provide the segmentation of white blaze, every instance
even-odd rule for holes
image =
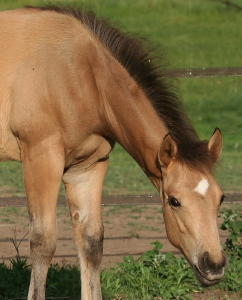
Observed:
[[[208,179],[203,178],[202,179],[197,185],[194,190],[196,192],[204,196],[206,193],[208,189],[209,185],[208,181],[206,180]]]

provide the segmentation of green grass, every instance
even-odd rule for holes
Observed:
[[[155,52],[158,57],[166,56],[163,63],[169,62],[170,68],[191,67],[241,66],[242,11],[227,7],[218,1],[210,0],[139,0],[135,1],[125,0],[115,1],[109,0],[53,1],[55,3],[71,3],[84,6],[95,11],[98,15],[106,17],[119,27],[124,30],[145,38],[147,47],[155,46]],[[228,191],[242,191],[241,179],[242,175],[242,87],[242,77],[218,77],[206,79],[183,79],[175,80],[175,85],[186,107],[188,113],[200,135],[204,139],[209,139],[215,127],[220,127],[224,137],[224,148],[222,160],[217,169],[218,180],[224,189]],[[110,166],[104,189],[105,194],[131,194],[154,193],[153,187],[134,161],[123,150],[120,146],[116,146],[110,158]],[[8,193],[23,192],[23,187],[21,173],[21,167],[16,163],[0,163],[0,191]],[[36,5],[47,1],[0,1],[0,9],[14,8],[28,4]],[[235,2],[242,5],[242,0]]]

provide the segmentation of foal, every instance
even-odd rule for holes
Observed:
[[[195,131],[183,112],[176,95],[170,91],[166,83],[157,69],[153,67],[150,56],[145,52],[139,42],[121,33],[102,20],[98,20],[93,14],[63,8],[48,7],[44,8],[30,8],[1,12],[0,19],[0,43],[1,47],[0,66],[2,76],[0,78],[0,160],[22,160],[30,221],[30,245],[32,264],[32,269],[28,300],[43,300],[45,296],[45,284],[48,268],[56,246],[56,205],[60,183],[64,182],[69,203],[75,239],[80,261],[83,300],[98,300],[102,299],[100,284],[100,267],[103,245],[103,229],[101,213],[101,198],[103,181],[107,168],[109,154],[117,140],[139,164],[159,192],[163,206],[167,234],[170,241],[182,251],[201,281],[208,285],[215,283],[223,276],[225,261],[221,248],[217,225],[217,216],[219,205],[223,195],[212,174],[212,168],[219,157],[222,145],[222,137],[218,128],[208,142],[200,141]]]

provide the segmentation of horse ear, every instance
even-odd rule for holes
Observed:
[[[211,155],[215,163],[219,158],[220,156],[221,155],[223,142],[222,140],[222,136],[221,132],[219,128],[216,128],[213,134],[208,143],[208,148]]]
[[[167,167],[170,163],[176,157],[177,151],[177,146],[170,134],[167,134],[163,139],[163,141],[161,145],[160,150],[158,154],[158,159],[161,166],[163,166]]]

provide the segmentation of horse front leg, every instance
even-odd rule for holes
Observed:
[[[23,159],[24,177],[27,197],[30,222],[30,255],[32,262],[32,267],[31,278],[28,296],[28,300],[45,300],[45,286],[48,269],[56,247],[56,205],[60,184],[63,174],[64,165],[61,150],[55,148],[55,146],[49,147],[42,145],[32,147],[30,146],[25,146],[23,152]]]
[[[103,227],[101,211],[101,200],[103,181],[107,169],[108,161],[97,162],[95,166],[88,170],[82,171],[71,169],[64,175],[64,181],[68,198],[74,233],[75,242],[77,247],[80,264],[81,278],[81,300],[101,300],[102,296],[100,282],[100,267],[103,250]]]

